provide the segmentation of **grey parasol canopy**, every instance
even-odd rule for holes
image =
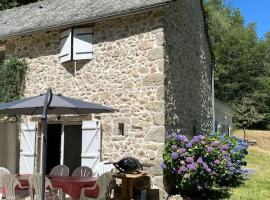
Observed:
[[[45,94],[20,100],[17,100],[6,103],[0,104],[0,114],[19,115],[41,115],[42,125],[42,163],[41,161],[42,166],[41,175],[42,173],[41,188],[42,188],[41,199],[45,200],[45,176],[46,168],[47,146],[47,128],[48,120],[47,115],[54,114],[58,115],[71,114],[80,114],[103,113],[108,113],[117,111],[118,110],[99,104],[91,103],[67,97],[60,95],[54,95],[49,88],[46,94]]]
[[[62,115],[67,114],[78,114],[101,113],[108,113],[117,111],[117,110],[100,104],[92,103],[87,102],[76,99],[63,96],[59,94],[52,94],[52,98],[47,113],[50,114]],[[41,95],[20,100],[17,100],[6,103],[0,104],[0,114],[21,115],[43,115],[44,103],[47,94],[41,94]]]

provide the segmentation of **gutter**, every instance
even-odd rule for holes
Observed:
[[[103,17],[98,17],[90,19],[80,20],[70,23],[66,23],[59,25],[48,26],[44,28],[39,28],[27,31],[23,31],[23,32],[5,35],[1,37],[0,35],[0,40],[8,39],[9,38],[21,36],[35,32],[46,31],[62,28],[73,26],[84,25],[82,24],[90,23],[94,23],[111,19],[113,19],[125,16],[142,13],[155,10],[169,5],[170,2],[178,1],[176,0],[168,0],[165,2],[161,3],[145,7],[141,8],[134,9],[120,13],[108,15]]]

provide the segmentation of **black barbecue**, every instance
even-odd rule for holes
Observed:
[[[119,170],[120,173],[126,173],[136,171],[142,170],[144,166],[145,167],[149,167],[153,165],[151,165],[140,163],[141,162],[137,159],[132,157],[126,157],[122,159],[117,162],[113,163],[113,164],[117,170]]]

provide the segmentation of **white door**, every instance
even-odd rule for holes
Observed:
[[[95,173],[97,173],[98,168],[100,161],[101,142],[101,138],[100,125],[98,121],[83,121],[82,126],[82,145],[81,164],[82,166],[86,166],[90,167],[93,171]]]
[[[20,174],[29,174],[34,173],[35,157],[35,147],[36,127],[36,123],[30,122],[26,123],[22,123],[21,125],[21,129],[20,148],[20,166],[19,168]]]

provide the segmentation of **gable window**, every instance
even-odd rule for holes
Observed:
[[[5,45],[1,45],[0,43],[0,64],[2,64],[5,58],[5,52],[6,48]]]
[[[60,63],[62,63],[70,61],[85,60],[92,59],[93,54],[92,39],[93,34],[91,26],[87,28],[75,28],[69,29],[65,31],[61,34],[60,49],[61,47],[60,56]]]

